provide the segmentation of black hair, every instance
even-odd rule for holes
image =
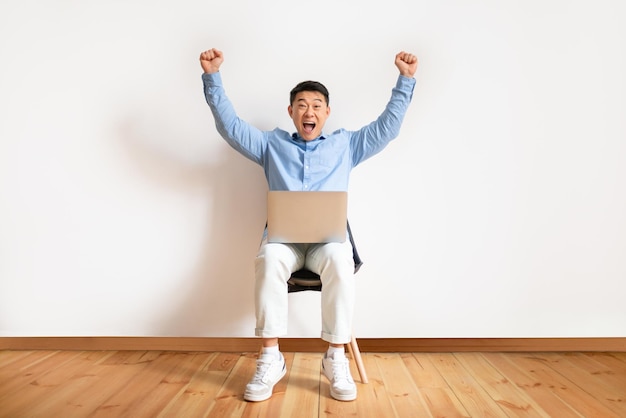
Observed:
[[[292,106],[297,94],[304,91],[312,91],[321,93],[324,97],[327,105],[329,105],[329,93],[326,87],[322,84],[316,81],[312,81],[308,80],[310,81],[305,81],[301,82],[292,89],[290,93],[290,103]]]

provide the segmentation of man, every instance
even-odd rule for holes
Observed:
[[[323,134],[323,127],[330,114],[328,90],[320,83],[311,80],[300,83],[291,91],[288,112],[297,130],[293,134],[277,128],[271,131],[262,131],[239,119],[225,93],[219,71],[224,59],[223,53],[215,48],[200,53],[205,96],[215,119],[218,132],[235,150],[263,167],[270,190],[311,191],[347,191],[350,172],[352,168],[381,150],[398,135],[403,118],[410,103],[415,83],[414,75],[417,68],[417,58],[410,53],[400,52],[395,57],[395,64],[400,72],[390,100],[382,114],[372,123],[356,131],[338,130],[329,134]],[[342,347],[351,340],[354,299],[354,264],[351,244],[348,239],[343,243],[299,244],[268,243],[265,234],[255,261],[255,283],[256,335],[262,338],[263,348],[258,360],[256,373],[246,388],[243,398],[249,401],[262,401],[271,397],[274,385],[286,374],[285,360],[279,350],[278,338],[287,333],[287,282],[291,273],[304,267],[320,275],[322,283],[322,339],[330,343],[322,361],[323,372],[330,382],[331,397],[347,402],[356,399],[356,386],[350,374],[348,361]]]

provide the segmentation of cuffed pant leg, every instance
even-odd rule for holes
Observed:
[[[343,243],[314,244],[310,247],[306,259],[306,267],[320,275],[323,284],[321,298],[322,322],[322,339],[330,343],[337,344],[349,343],[352,335],[352,324],[355,300],[354,264],[351,243],[347,241]]]
[[[255,302],[256,322],[255,335],[264,338],[271,338],[283,336],[287,333],[288,301],[287,282],[292,272],[304,264],[304,255],[301,247],[294,244],[268,243],[264,241],[262,244],[255,260]]]

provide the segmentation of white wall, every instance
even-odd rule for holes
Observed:
[[[286,112],[289,90],[301,79],[319,79],[330,89],[333,112],[326,129],[359,127],[375,118],[385,105],[396,77],[393,55],[402,48],[414,52],[421,58],[414,98],[400,137],[381,154],[354,170],[351,186],[350,218],[365,264],[358,277],[357,335],[364,337],[561,337],[626,336],[626,97],[626,3],[620,0],[582,1],[387,1],[377,4],[352,0],[303,3],[289,1],[159,2],[140,0],[99,2],[11,0],[0,6],[0,336],[253,336],[253,260],[263,226],[265,186],[262,170],[227,147],[217,134],[203,96],[198,55],[204,48],[219,47],[227,57],[222,72],[226,87],[241,116],[263,129],[292,127]],[[291,295],[290,336],[319,336],[318,293]]]

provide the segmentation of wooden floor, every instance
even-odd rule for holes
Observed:
[[[146,351],[0,351],[0,418],[40,417],[295,417],[472,417],[626,417],[626,353],[363,353],[370,384],[357,383],[358,399],[353,402],[338,402],[330,398],[328,381],[320,374],[321,353],[285,353],[289,373],[275,388],[273,397],[266,402],[248,403],[241,398],[245,385],[254,372],[256,353],[206,353]],[[353,375],[358,382],[358,374],[352,361]]]

